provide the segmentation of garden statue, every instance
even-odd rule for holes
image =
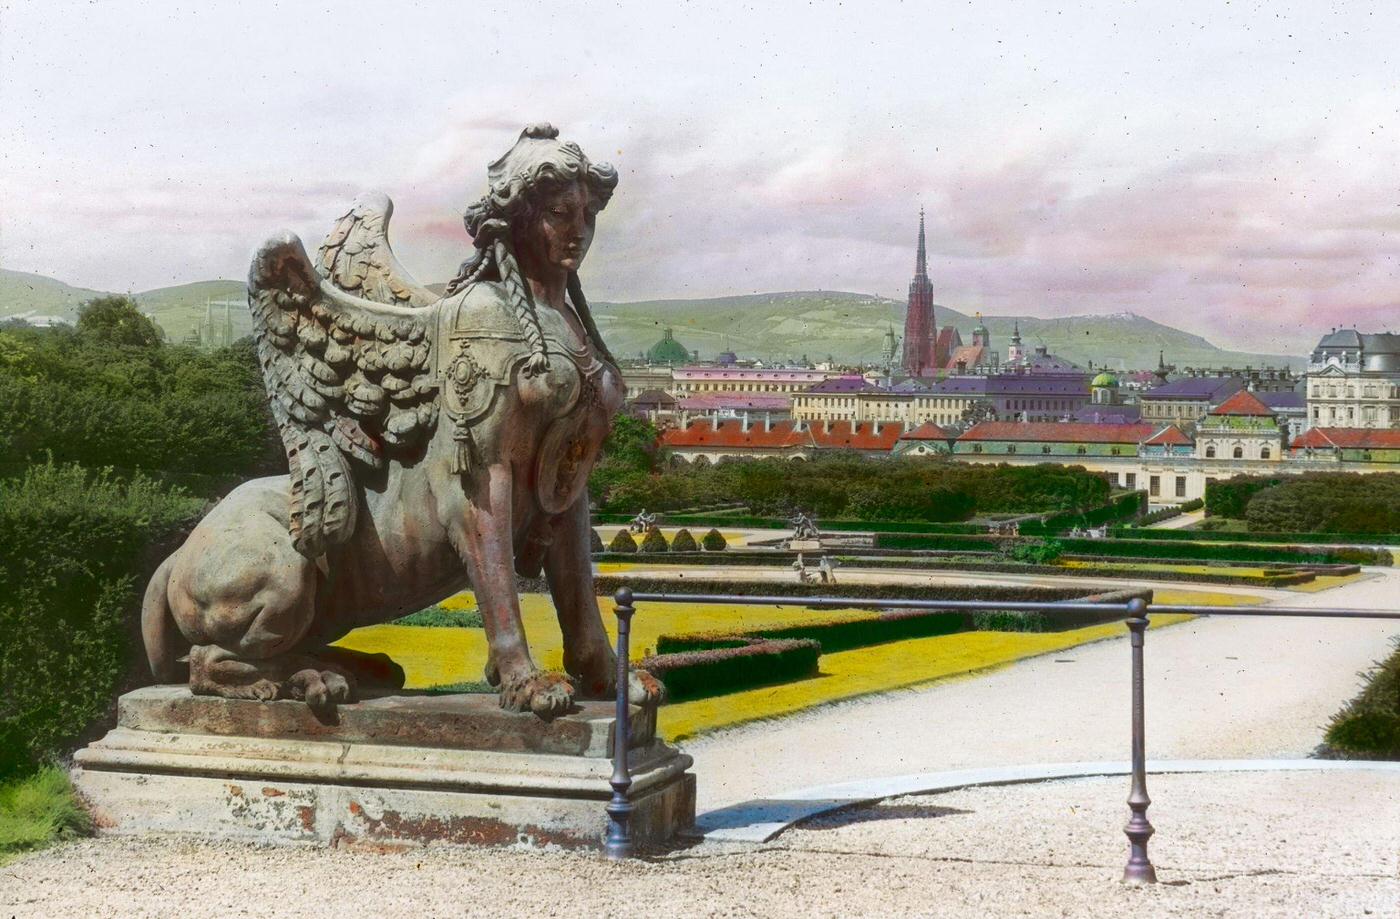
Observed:
[[[568,711],[575,698],[611,698],[616,664],[595,598],[590,560],[587,478],[625,393],[619,371],[592,318],[576,273],[618,179],[613,167],[591,161],[547,123],[527,127],[511,149],[488,167],[488,191],[464,213],[476,249],[441,296],[408,278],[386,238],[393,205],[383,196],[363,196],[337,224],[312,261],[295,235],[276,235],[256,251],[248,278],[260,367],[288,458],[291,474],[246,482],[227,496],[158,569],[146,591],[141,624],[149,661],[158,680],[174,681],[186,650],[192,692],[234,698],[305,700],[317,707],[353,700],[354,678],[316,653],[355,627],[395,619],[471,586],[481,610],[489,649],[485,678],[499,690],[502,707],[551,717]],[[530,655],[522,624],[515,577],[546,577],[563,634],[565,674],[540,671]],[[661,686],[639,670],[628,683],[633,702],[656,703]]]
[[[794,529],[792,540],[819,540],[821,535],[814,521],[808,514],[799,512],[788,521]]]
[[[640,534],[645,533],[657,526],[657,514],[653,513],[649,513],[643,508],[632,520],[629,524],[628,531],[632,533]]]

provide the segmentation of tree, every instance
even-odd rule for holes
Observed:
[[[126,296],[114,295],[96,298],[85,303],[80,307],[77,328],[80,333],[94,336],[114,344],[150,348],[162,344],[164,337],[163,332],[155,322],[140,312],[135,302]]]

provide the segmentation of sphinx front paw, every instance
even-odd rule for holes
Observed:
[[[543,719],[548,720],[568,712],[574,705],[575,689],[569,678],[558,672],[534,671],[503,679],[499,694],[499,701],[502,708],[517,712],[531,712]]]

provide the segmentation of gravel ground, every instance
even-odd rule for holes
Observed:
[[[695,757],[700,810],[708,810],[795,789],[850,780],[999,765],[1129,759],[1129,645],[1125,636],[1024,661],[977,677],[825,707],[780,720],[744,726],[687,741],[681,746]],[[1389,636],[1400,633],[1400,623],[1382,620],[1261,619],[1220,617],[1199,619],[1147,634],[1145,653],[1147,754],[1152,759],[1296,758],[1311,755],[1329,718],[1360,686],[1358,674],[1387,653]],[[1400,569],[1371,569],[1371,577],[1317,594],[1287,594],[1289,605],[1394,608],[1400,596]]]
[[[22,859],[0,871],[0,915],[19,917],[283,917],[339,919],[351,915],[448,916],[595,916],[645,910],[664,916],[1240,916],[1261,917],[1400,916],[1400,781],[1377,772],[1158,776],[1150,782],[1158,834],[1151,847],[1162,884],[1141,890],[1118,883],[1127,848],[1120,828],[1126,816],[1122,780],[1088,779],[911,797],[819,818],[761,848],[706,845],[653,860],[617,866],[585,854],[439,848],[387,854],[338,850],[264,849],[243,845],[107,838],[72,844]]]

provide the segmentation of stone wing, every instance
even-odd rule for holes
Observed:
[[[289,528],[299,552],[316,559],[330,546],[345,541],[354,532],[359,499],[351,459],[378,469],[393,453],[417,449],[429,438],[437,418],[436,382],[432,374],[431,345],[438,310],[381,304],[347,294],[319,276],[296,235],[286,234],[268,240],[254,255],[247,286],[261,370],[289,460],[292,502]]]
[[[393,202],[381,193],[365,193],[356,198],[350,210],[339,219],[318,250],[316,270],[339,289],[374,302],[411,307],[426,307],[442,297],[416,282],[397,259],[388,240],[388,230],[393,211]]]

